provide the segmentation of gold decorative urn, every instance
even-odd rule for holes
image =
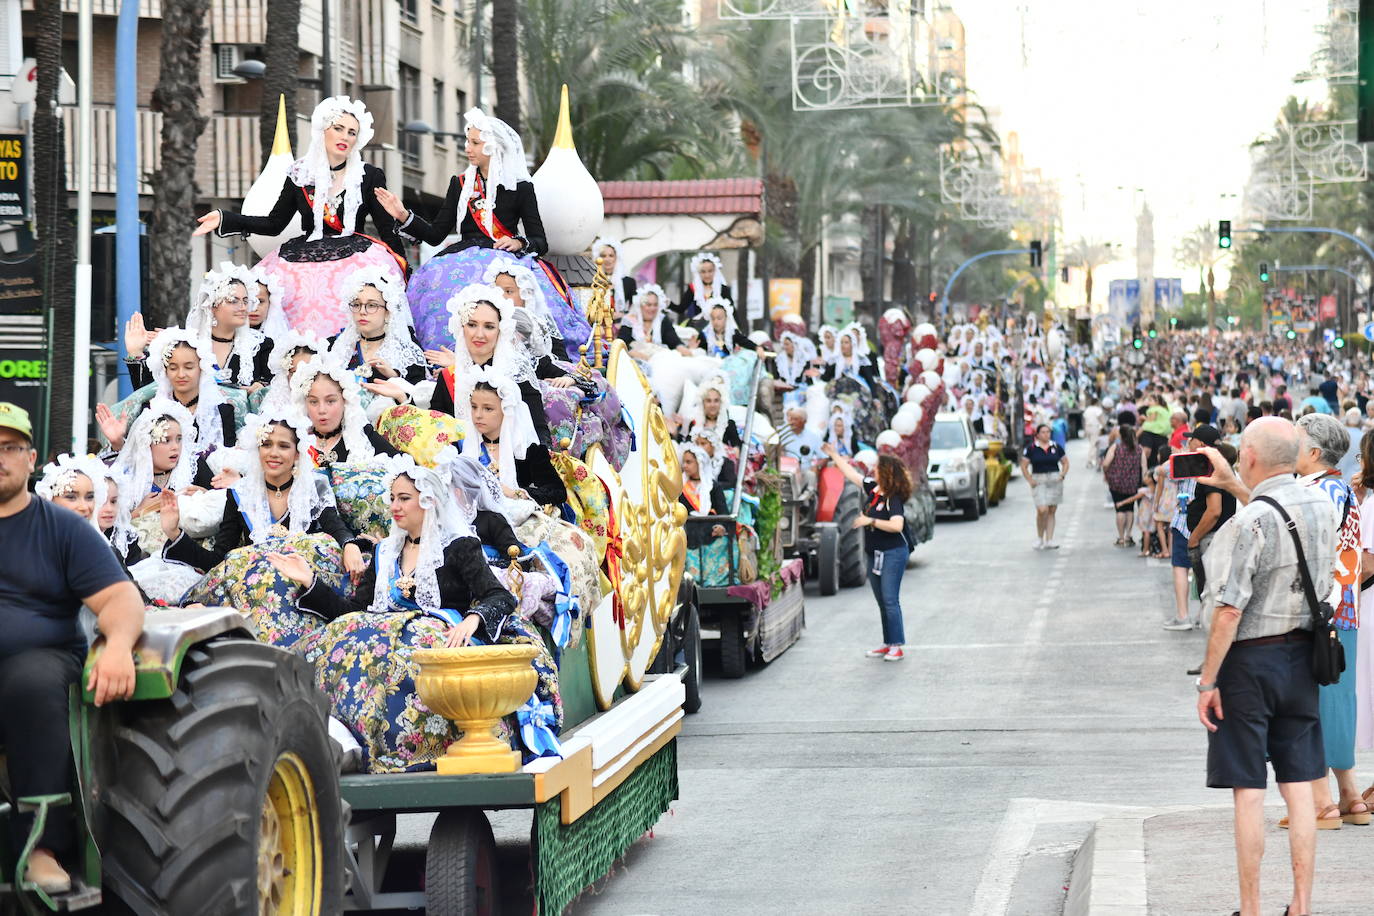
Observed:
[[[437,772],[447,775],[512,772],[520,768],[521,755],[493,733],[501,719],[516,710],[534,692],[538,675],[531,664],[539,649],[530,645],[499,645],[416,650],[414,658],[420,668],[416,681],[419,696],[428,708],[456,723],[464,733],[436,763]]]

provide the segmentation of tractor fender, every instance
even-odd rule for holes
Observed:
[[[253,633],[244,617],[232,608],[159,609],[146,615],[142,634],[134,645],[136,681],[133,700],[165,699],[172,696],[179,681],[181,665],[189,648],[212,638],[231,634],[253,639]],[[91,668],[105,648],[104,636],[96,639],[87,657],[82,679],[83,699],[89,704],[94,696],[83,686],[89,684]]]
[[[835,511],[844,488],[846,481],[841,471],[833,465],[829,465],[817,471],[817,486],[818,494],[816,514],[816,522],[830,522],[835,521]]]

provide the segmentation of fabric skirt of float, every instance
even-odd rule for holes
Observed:
[[[579,307],[575,306],[560,274],[552,265],[534,256],[516,258],[509,252],[475,246],[459,250],[451,247],[432,257],[415,270],[409,282],[407,292],[420,344],[426,349],[454,346],[454,340],[448,329],[449,317],[447,303],[458,291],[471,284],[482,283],[486,267],[498,257],[513,258],[531,270],[543,294],[553,320],[572,358],[576,358],[579,346],[587,342],[590,336],[590,326]]]
[[[288,322],[294,330],[326,337],[334,335],[347,325],[349,318],[347,304],[342,301],[342,284],[351,273],[363,267],[379,267],[403,282],[405,278],[400,263],[388,247],[365,236],[355,234],[347,237],[329,236],[313,241],[298,238],[285,243],[261,260],[259,266],[273,276],[283,287],[282,305]]]

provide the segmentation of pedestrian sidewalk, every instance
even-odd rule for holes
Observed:
[[[1231,807],[1227,805],[1166,809],[1100,819],[1075,858],[1064,914],[1073,916],[1228,916],[1238,908]],[[1374,860],[1374,827],[1345,826],[1338,831],[1319,831],[1312,916],[1367,916],[1374,911],[1371,864]],[[1275,825],[1286,810],[1280,806],[1266,807],[1266,845],[1261,878],[1264,916],[1280,916],[1291,890],[1287,833]]]

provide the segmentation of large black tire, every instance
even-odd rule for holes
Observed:
[[[482,810],[450,809],[441,813],[432,827],[425,862],[425,896],[427,913],[457,916],[492,916],[499,912],[496,846],[489,822]]]
[[[827,526],[819,529],[817,553],[817,567],[819,590],[822,596],[832,596],[839,590],[840,568],[839,533],[836,527]]]
[[[989,506],[988,501],[988,485],[986,477],[984,476],[980,485],[978,502],[979,516],[986,515]]]
[[[747,648],[743,632],[743,624],[739,612],[732,609],[723,609],[719,615],[721,667],[723,676],[727,678],[739,678],[744,675],[747,667]]]
[[[195,916],[199,914],[255,914],[281,908],[280,894],[297,893],[308,901],[307,912],[332,915],[341,911],[344,888],[344,827],[335,746],[327,734],[328,701],[313,683],[313,668],[298,656],[247,639],[227,639],[196,646],[186,655],[178,688],[170,699],[117,704],[100,718],[94,749],[99,803],[93,816],[106,881],[120,898],[143,916]],[[312,871],[319,876],[318,896],[313,889]]]
[[[837,503],[834,516],[838,533],[840,562],[839,583],[841,587],[850,588],[865,585],[867,576],[864,560],[863,538],[861,530],[854,527],[853,523],[861,514],[861,493],[852,483],[847,483]]]
[[[974,496],[962,502],[963,518],[967,521],[975,521],[980,517],[978,497]]]
[[[699,711],[701,707],[701,687],[704,670],[699,615],[695,601],[687,607],[682,646],[685,661],[688,669],[684,679],[685,695],[683,707],[684,712],[691,714]]]

